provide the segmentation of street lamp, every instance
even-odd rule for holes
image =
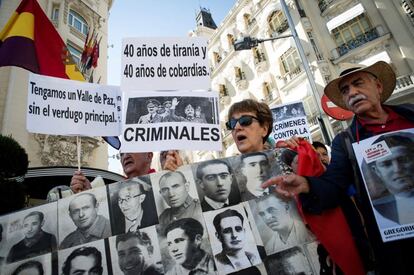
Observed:
[[[237,51],[249,49],[256,47],[260,43],[267,41],[271,41],[283,38],[292,37],[294,38],[295,44],[297,49],[306,74],[310,84],[315,105],[316,105],[319,115],[317,119],[319,123],[323,138],[328,145],[332,144],[331,143],[331,139],[328,132],[323,119],[323,115],[319,106],[318,101],[318,93],[316,84],[310,69],[309,64],[299,39],[292,19],[286,4],[284,0],[280,0],[281,5],[284,13],[287,19],[288,24],[292,34],[286,35],[282,35],[275,37],[264,39],[259,39],[251,37],[244,37],[234,43],[234,49]]]

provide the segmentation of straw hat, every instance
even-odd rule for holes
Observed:
[[[325,95],[335,104],[341,108],[349,110],[346,105],[342,98],[342,96],[338,86],[340,82],[344,77],[356,72],[360,72],[361,71],[370,73],[377,77],[381,82],[383,86],[383,91],[381,94],[380,99],[381,103],[385,102],[389,98],[393,92],[396,84],[396,76],[393,70],[390,65],[383,61],[379,61],[370,66],[365,66],[361,64],[355,64],[347,63],[341,64],[341,72],[337,78],[328,83],[324,90]]]

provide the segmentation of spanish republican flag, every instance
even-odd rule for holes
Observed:
[[[19,6],[0,33],[0,66],[17,66],[38,74],[81,81],[86,81],[78,69],[62,39],[49,19],[38,4],[36,0],[22,0]]]

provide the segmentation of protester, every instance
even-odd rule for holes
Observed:
[[[184,164],[182,157],[180,156],[180,152],[177,150],[169,150],[167,151],[161,151],[160,154],[160,161],[161,167],[163,170],[167,170],[174,171]]]
[[[121,163],[123,170],[125,174],[128,179],[145,175],[151,173],[156,172],[151,168],[151,164],[153,156],[153,152],[146,152],[144,153],[121,153]],[[75,171],[70,184],[71,190],[76,193],[86,190],[91,189],[91,186],[90,182],[81,171]]]
[[[410,128],[414,128],[414,105],[408,104],[393,106],[383,104],[391,95],[395,87],[396,77],[390,65],[381,61],[367,67],[362,65],[352,64],[347,65],[338,78],[330,82],[325,88],[324,92],[331,101],[338,106],[351,111],[355,114],[352,124],[348,129],[335,137],[332,144],[332,160],[326,171],[320,178],[304,177],[293,174],[275,177],[267,181],[263,186],[277,185],[276,191],[282,196],[289,198],[299,195],[304,211],[311,213],[320,213],[325,210],[337,207],[347,194],[347,190],[350,184],[355,183],[358,191],[357,200],[363,215],[375,258],[375,268],[378,274],[414,274],[414,268],[412,264],[411,250],[414,244],[414,239],[410,238],[384,243],[381,238],[373,214],[369,199],[356,163],[354,154],[351,148],[350,143],[388,132]],[[298,139],[293,139],[287,142],[292,147],[297,146]],[[355,168],[357,177],[353,177]]]
[[[312,144],[313,148],[314,147],[318,154],[322,163],[326,166],[329,165],[330,160],[328,152],[326,147],[325,144],[322,143],[317,141],[314,141]]]

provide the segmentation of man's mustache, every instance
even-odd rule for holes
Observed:
[[[361,100],[366,99],[368,98],[366,96],[362,94],[357,94],[359,95],[355,95],[355,96],[350,98],[348,102],[348,106],[353,106],[353,103],[354,105],[357,101]]]

